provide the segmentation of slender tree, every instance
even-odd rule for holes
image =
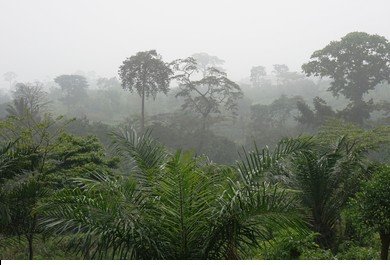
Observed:
[[[255,66],[251,68],[250,81],[251,81],[253,86],[256,87],[260,86],[262,83],[264,75],[265,77],[266,75],[266,70],[264,66]]]
[[[26,105],[26,109],[32,114],[36,115],[41,114],[46,108],[49,103],[47,98],[47,94],[43,88],[43,84],[37,82],[35,83],[18,83],[15,85],[16,89],[13,93],[14,101],[14,106],[16,107],[18,103],[22,102]],[[8,111],[10,115],[17,113],[17,108],[14,109],[12,106],[9,106]],[[19,115],[22,114],[24,115],[26,113],[19,113]]]
[[[70,111],[70,105],[80,102],[87,96],[87,94],[86,90],[88,86],[88,83],[85,77],[80,75],[62,75],[57,77],[53,80],[61,87],[61,89],[65,95],[62,99],[67,106]]]
[[[7,72],[3,74],[3,76],[5,81],[9,82],[9,88],[11,91],[13,83],[17,76],[14,72]]]
[[[161,56],[154,50],[149,50],[151,51],[139,52],[133,56],[127,58],[119,68],[119,77],[120,77],[123,89],[128,90],[132,93],[135,89],[141,98],[141,132],[144,132],[145,122],[145,98],[152,96],[154,100],[158,92],[162,92],[166,94],[169,90],[169,86],[171,78],[172,71],[168,65],[164,62],[162,60]]]
[[[204,52],[200,52],[202,53],[196,53],[191,56],[193,58],[196,60],[198,67],[201,73],[205,76],[208,70],[208,68],[213,67],[221,71],[225,71],[220,67],[225,63],[225,61],[216,56],[213,56],[208,54]]]

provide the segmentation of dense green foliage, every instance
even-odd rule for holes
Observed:
[[[155,50],[149,50],[151,51],[139,52],[137,54],[126,59],[120,67],[119,74],[123,89],[133,92],[135,89],[141,98],[141,131],[144,132],[145,114],[145,98],[153,97],[154,100],[158,92],[162,92],[166,94],[169,90],[170,78],[173,73],[171,69],[163,62],[160,55],[159,56]]]
[[[203,53],[197,53],[188,58],[165,63],[155,50],[140,52],[124,61],[119,70],[120,80],[79,74],[58,76],[52,84],[18,83],[13,86],[16,75],[7,74],[7,79],[14,90],[9,101],[0,102],[0,232],[0,259],[7,259],[332,259],[387,259],[390,241],[389,212],[390,151],[389,102],[385,101],[389,86],[383,81],[389,81],[388,42],[384,37],[355,32],[315,53],[303,68],[307,75],[328,77],[333,80],[311,80],[281,64],[275,64],[270,76],[263,66],[252,67],[250,84],[232,82],[222,68],[223,59]],[[137,114],[139,100],[123,89],[137,92],[141,98],[141,115]],[[343,99],[335,100],[334,95],[343,95]],[[170,87],[172,79],[177,87]]]
[[[342,115],[346,116],[352,121],[362,124],[364,120],[370,118],[370,113],[373,109],[373,101],[365,102],[363,96],[379,84],[385,81],[390,83],[390,43],[386,38],[378,35],[372,35],[362,32],[352,32],[343,37],[340,41],[334,41],[321,50],[314,52],[310,61],[302,66],[304,72],[308,75],[313,75],[323,77],[329,77],[333,79],[329,89],[335,96],[341,94],[352,102],[342,111]]]
[[[387,166],[378,169],[372,177],[372,179],[368,180],[363,186],[361,190],[352,201],[352,206],[354,209],[354,217],[361,220],[361,223],[365,226],[372,228],[380,234],[382,246],[381,259],[388,259],[388,252],[390,245],[390,172],[390,168]]]

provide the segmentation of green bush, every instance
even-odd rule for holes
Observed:
[[[379,255],[379,251],[378,250],[371,247],[351,246],[349,248],[344,251],[341,252],[336,255],[337,259],[344,260],[373,260],[378,259]]]
[[[285,230],[279,232],[272,241],[266,242],[262,247],[258,256],[258,258],[274,260],[286,260],[299,259],[304,252],[308,250],[313,250],[318,249],[318,245],[314,241],[317,235],[316,233],[302,233],[294,231],[289,230]]]
[[[62,238],[58,238],[54,237],[44,238],[40,236],[37,236],[34,241],[35,245],[34,249],[35,251],[34,259],[42,260],[40,259],[50,260],[54,259],[58,260],[65,259],[80,259],[81,257],[69,251],[67,251],[67,247],[69,243],[69,238],[66,237]],[[12,237],[14,238],[3,239],[3,246],[0,250],[0,260],[19,260],[28,259],[28,245],[26,241],[23,237]]]
[[[314,249],[307,249],[303,251],[300,257],[301,260],[332,260],[336,259],[336,258],[330,250],[326,250],[318,248]]]

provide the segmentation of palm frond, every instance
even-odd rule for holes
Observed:
[[[264,183],[258,183],[254,185],[244,185],[239,182],[235,182],[231,180],[231,184],[224,194],[219,200],[220,206],[219,216],[210,234],[206,251],[212,258],[221,258],[236,259],[247,252],[252,247],[258,247],[260,242],[272,239],[272,231],[276,229],[291,228],[303,231],[305,226],[297,210],[297,197],[293,194],[272,184]]]
[[[15,151],[15,146],[19,140],[20,139],[17,139],[13,141],[9,141],[5,143],[2,143],[0,147],[0,182],[6,180],[4,179],[9,178],[12,176],[16,173],[15,167],[18,160],[18,155],[21,153],[16,150]]]
[[[365,150],[360,148],[362,146],[350,140],[345,136],[341,136],[333,145],[317,149],[308,149],[293,157],[292,162],[291,187],[301,191],[302,204],[309,209],[311,213],[310,222],[314,231],[320,233],[320,244],[329,247],[333,239],[335,226],[340,218],[340,213],[348,198],[356,191],[358,178],[362,173],[362,168],[364,164],[364,156]]]
[[[162,245],[160,247],[165,258],[172,259],[190,259],[203,258],[203,247],[204,241],[207,237],[208,229],[213,210],[213,204],[217,197],[216,178],[206,174],[196,166],[196,162],[191,153],[181,153],[179,150],[167,163],[162,173],[162,177],[154,184],[155,189],[154,192],[156,198],[150,218],[154,219],[157,215],[160,218],[156,220],[151,220],[157,230],[155,236]]]
[[[138,190],[134,181],[128,178],[113,179],[106,177],[98,177],[94,179],[82,180],[78,177],[75,181],[79,184],[78,188],[61,190],[43,201],[36,210],[41,215],[40,224],[45,227],[47,234],[74,235],[70,247],[88,258],[141,258],[147,256],[152,256],[154,239],[148,237],[148,228],[142,220],[142,209],[144,205],[144,198]]]
[[[113,138],[113,146],[117,154],[122,156],[129,160],[128,163],[133,166],[133,171],[140,182],[145,184],[149,181],[148,179],[161,169],[167,155],[167,154],[163,146],[153,139],[151,137],[151,131],[146,131],[143,135],[139,136],[135,130],[128,126],[124,126],[119,132],[115,132],[112,134]]]
[[[287,138],[280,141],[275,148],[273,152],[270,151],[268,147],[261,150],[255,145],[255,150],[251,152],[247,152],[244,148],[244,153],[241,161],[237,165],[241,177],[244,182],[248,184],[264,180],[267,173],[273,171],[274,174],[281,171],[282,164],[282,160],[288,157],[307,149],[313,145],[311,138],[301,137],[303,138],[292,139],[294,138]]]

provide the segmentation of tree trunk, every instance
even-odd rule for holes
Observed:
[[[27,234],[26,237],[28,242],[29,258],[31,261],[33,258],[33,234]]]
[[[237,248],[235,243],[233,239],[228,242],[226,257],[227,260],[239,260],[240,258],[238,254]]]
[[[202,132],[204,133],[206,130],[206,121],[207,123],[206,119],[207,121],[207,116],[204,116],[202,120]]]
[[[381,246],[381,259],[383,260],[387,260],[388,258],[389,249],[390,245],[390,234],[384,233],[385,232],[380,232]]]
[[[335,234],[333,229],[327,224],[323,223],[321,216],[320,218],[321,215],[312,214],[314,215],[314,219],[312,224],[314,231],[319,233],[319,235],[316,239],[316,243],[321,247],[327,249],[333,249],[334,247]]]
[[[141,112],[141,134],[145,133],[144,132],[145,119],[144,115],[145,101],[145,92],[143,89],[142,93],[142,97]]]
[[[200,140],[198,146],[198,151],[201,152],[202,152],[202,150],[204,143],[204,139],[206,135],[206,131],[207,127],[206,126],[206,121],[207,117],[203,116],[202,121],[202,127],[200,135]]]

